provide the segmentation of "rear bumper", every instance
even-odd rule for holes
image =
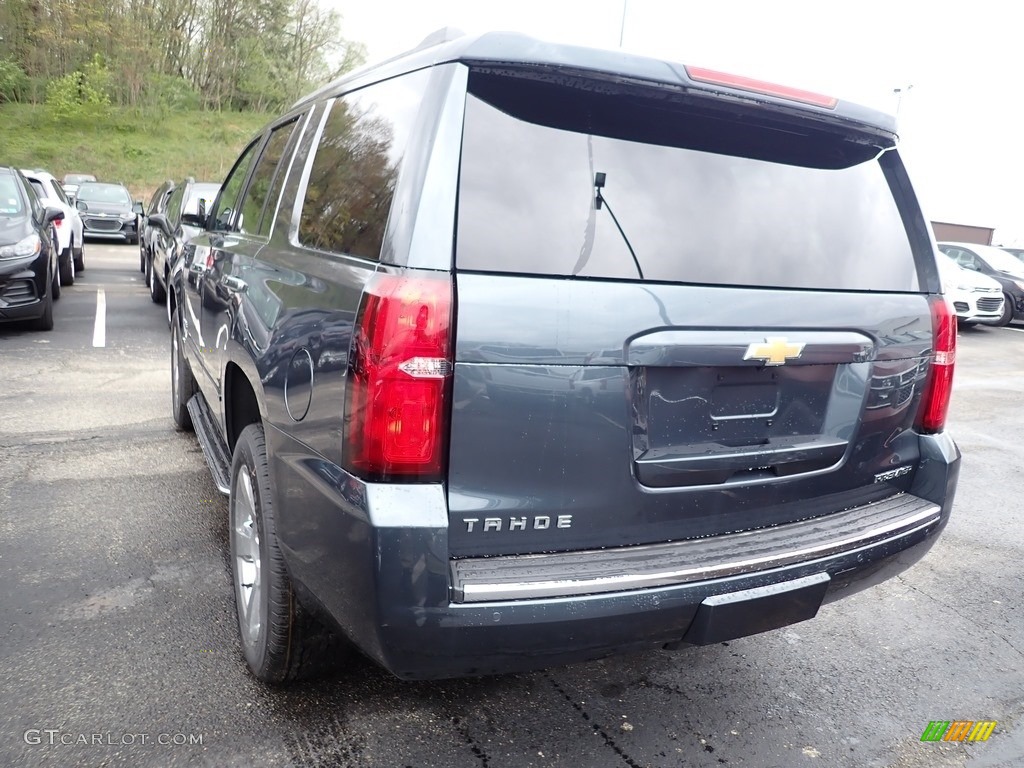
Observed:
[[[450,604],[442,607],[414,609],[393,604],[381,605],[380,654],[376,659],[399,677],[413,679],[522,671],[598,658],[621,652],[704,643],[690,632],[701,606],[708,598],[789,583],[827,573],[828,583],[822,599],[827,603],[875,584],[907,569],[928,551],[948,518],[944,517],[931,527],[837,556],[738,577],[716,579],[690,584],[591,596],[470,604]],[[747,602],[732,638],[791,623],[783,621],[765,626],[761,601]]]
[[[272,428],[268,433],[273,473],[289,480],[276,483],[288,498],[278,498],[278,525],[287,564],[305,602],[324,612],[367,654],[400,678],[425,679],[522,671],[598,658],[626,651],[711,642],[754,633],[813,616],[819,606],[899,574],[926,554],[948,521],[956,486],[960,454],[949,435],[922,437],[922,461],[909,494],[905,495],[920,517],[912,524],[897,526],[838,548],[813,549],[804,560],[780,559],[749,572],[713,569],[692,580],[593,594],[554,594],[524,599],[480,599],[471,603],[455,590],[459,561],[448,561],[446,500],[442,486],[392,486],[364,484],[328,462],[303,457],[292,441]],[[711,610],[718,610],[719,624],[707,621]],[[791,592],[797,598],[789,601],[778,594]]]

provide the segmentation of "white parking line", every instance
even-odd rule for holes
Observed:
[[[105,347],[105,316],[106,306],[104,289],[98,287],[97,292],[97,303],[93,339],[93,347]]]
[[[1024,328],[1020,328],[1007,326],[1003,326],[1004,329],[1007,330],[1024,333]]]

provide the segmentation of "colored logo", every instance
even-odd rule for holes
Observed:
[[[997,725],[997,721],[930,721],[920,738],[921,742],[954,741],[987,741]]]
[[[743,359],[748,360],[752,359],[764,361],[766,366],[777,366],[785,364],[786,360],[799,358],[804,348],[805,343],[790,343],[786,337],[767,337],[763,343],[757,342],[749,344]]]

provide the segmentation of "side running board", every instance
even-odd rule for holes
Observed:
[[[213,414],[202,395],[197,392],[186,405],[201,447],[218,491],[226,496],[230,493],[230,474],[231,458],[226,446],[220,437]]]

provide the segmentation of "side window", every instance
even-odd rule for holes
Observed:
[[[42,199],[46,197],[46,192],[41,182],[35,179],[30,179],[30,183],[38,199]]]
[[[221,195],[218,197],[216,219],[214,226],[214,231],[236,231],[237,205],[243,184],[251,166],[256,157],[256,151],[262,141],[261,137],[248,146],[236,163],[222,187]]]
[[[289,167],[289,159],[293,154],[292,149],[297,138],[298,126],[304,123],[305,114],[292,125],[292,129],[288,133],[292,139],[284,150],[281,160],[275,173],[265,205],[259,228],[259,235],[268,236],[275,218],[276,210],[281,197],[282,190]]]
[[[154,192],[146,208],[147,212],[154,213],[159,212],[159,203],[164,196],[166,191],[165,185],[160,185]]]
[[[960,249],[957,256],[957,260],[960,265],[968,269],[977,270],[978,266],[976,257],[970,252],[964,249]]]
[[[278,184],[285,182],[281,202],[276,213],[276,220],[274,224],[274,237],[288,238],[295,204],[299,191],[302,175],[320,123],[323,116],[322,105],[317,103],[313,108],[305,128],[299,140],[297,149],[292,160],[292,167],[287,179],[284,179],[284,168],[278,178]],[[270,214],[269,209],[263,218],[265,222]]]
[[[965,260],[967,256],[961,249],[949,246],[943,246],[940,249],[947,257],[961,267],[967,266]]]
[[[429,70],[421,70],[361,89],[337,99],[331,107],[312,163],[299,224],[298,241],[307,247],[374,260],[379,258],[386,225],[404,152],[416,119],[429,76]]]
[[[30,187],[29,183],[25,183],[22,187],[25,197],[32,211],[32,215],[38,220],[41,220],[43,212],[43,207],[38,197]]]
[[[174,227],[178,224],[180,217],[183,197],[184,197],[185,186],[183,185],[175,189],[168,200],[166,208],[166,217],[169,223]]]
[[[164,193],[159,201],[159,210],[163,211],[165,212],[169,203],[170,198],[176,188],[170,186]]]
[[[71,205],[60,184],[53,180],[49,180],[48,185],[53,193],[50,197],[55,197],[65,205]]]
[[[263,210],[269,198],[272,183],[281,160],[284,155],[297,121],[293,120],[274,129],[258,161],[241,205],[241,216],[236,227],[242,232],[265,234],[260,225]],[[266,229],[269,230],[269,220]]]

